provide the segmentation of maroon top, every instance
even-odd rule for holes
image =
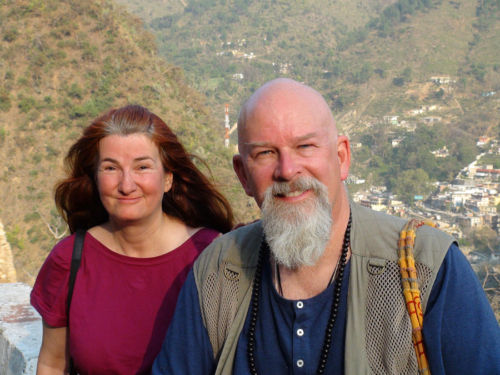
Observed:
[[[219,233],[214,230],[203,228],[177,248],[166,254],[151,258],[138,258],[121,255],[107,248],[90,234],[86,235],[81,265],[76,281],[70,313],[70,353],[80,374],[149,374],[153,363],[160,350],[174,311],[181,288],[194,262],[204,248],[208,246]],[[73,234],[59,242],[50,253],[40,271],[31,294],[31,303],[48,325],[55,327],[67,326],[66,303],[71,259],[74,239]]]

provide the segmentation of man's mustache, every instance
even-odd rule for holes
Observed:
[[[316,192],[320,189],[321,183],[316,179],[312,177],[300,177],[295,180],[288,182],[276,182],[270,186],[270,192],[273,197],[285,195],[296,191],[303,192],[307,190],[312,190]]]

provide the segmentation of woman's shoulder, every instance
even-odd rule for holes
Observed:
[[[73,249],[75,238],[75,234],[66,237],[61,240],[56,244],[48,255],[47,260],[60,266],[63,268],[69,268],[70,267]]]
[[[207,247],[210,243],[212,243],[214,239],[221,235],[221,233],[216,230],[205,227],[202,227],[191,237],[193,241],[201,243],[206,243]]]

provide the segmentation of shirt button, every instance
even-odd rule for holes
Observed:
[[[297,361],[297,366],[299,367],[303,367],[304,365],[304,361],[300,359],[300,360]]]
[[[297,335],[299,336],[303,336],[304,334],[304,330],[302,329],[298,329],[297,331]]]
[[[302,301],[298,301],[297,304],[297,308],[299,308],[299,309],[303,308],[304,305]]]

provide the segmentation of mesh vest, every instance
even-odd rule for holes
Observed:
[[[398,264],[397,244],[399,233],[407,221],[368,209],[351,201],[352,222],[351,241],[351,266],[347,305],[347,320],[345,350],[345,373],[350,375],[371,374],[418,374],[418,366],[412,342],[412,328],[403,296]],[[213,242],[200,256],[193,267],[203,320],[208,332],[217,365],[216,375],[232,375],[233,362],[239,337],[244,325],[252,294],[252,283],[263,233],[262,226],[258,222],[230,233]],[[438,230],[424,226],[418,229],[414,250],[423,311],[425,313],[427,301],[438,271],[449,247],[455,240]]]

